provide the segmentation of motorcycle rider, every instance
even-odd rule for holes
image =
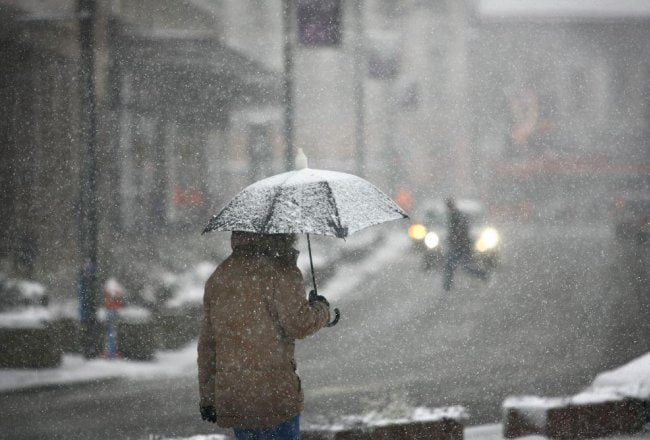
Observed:
[[[453,284],[454,271],[458,265],[461,265],[465,271],[482,279],[486,279],[487,275],[472,258],[472,244],[469,233],[469,226],[467,218],[458,208],[454,199],[450,197],[445,200],[448,211],[448,219],[447,252],[445,256],[445,261],[443,277],[443,286],[444,290],[449,291]]]

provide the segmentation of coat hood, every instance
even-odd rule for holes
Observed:
[[[255,254],[261,254],[272,257],[288,258],[295,263],[299,252],[292,247],[296,239],[295,234],[265,234],[237,231],[233,231],[231,237],[231,245],[233,252],[237,253],[254,255]]]

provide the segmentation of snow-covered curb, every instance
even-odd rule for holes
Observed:
[[[189,437],[155,437],[156,440],[227,440],[231,438],[229,437],[218,434],[212,434],[210,435],[197,435]]]
[[[57,368],[45,369],[10,369],[0,370],[0,391],[4,391],[59,384],[67,384],[79,382],[85,382],[109,378],[148,379],[163,377],[175,377],[196,375],[196,343],[194,342],[177,351],[160,351],[156,353],[154,362],[140,362],[124,360],[110,360],[100,359],[86,360],[80,355],[65,355],[61,366]]]
[[[488,425],[473,426],[465,428],[464,433],[464,440],[503,440],[503,424],[490,424]],[[646,440],[650,439],[650,433],[638,433],[640,434],[608,436],[606,440],[625,440],[642,439]],[[520,438],[520,440],[546,440],[548,437],[540,435],[528,435]]]
[[[425,438],[433,440],[444,439],[457,439],[462,438],[463,430],[463,421],[468,418],[466,410],[460,406],[440,408],[412,407],[405,406],[399,405],[389,405],[381,410],[374,411],[361,415],[345,416],[333,423],[303,426],[301,430],[301,438],[308,440],[328,440],[336,438],[349,438],[370,439],[374,438],[389,439]]]
[[[507,437],[511,438],[533,433],[564,437],[571,436],[593,437],[623,433],[629,434],[641,431],[646,420],[645,407],[650,399],[650,352],[616,369],[599,374],[590,387],[575,395],[559,397],[520,396],[507,398],[503,403],[505,433]]]
[[[43,329],[54,320],[54,316],[51,311],[44,307],[40,306],[30,306],[23,308],[19,308],[15,310],[0,313],[0,329]]]
[[[551,398],[534,396],[524,396],[508,397],[503,403],[504,409],[517,408],[545,409],[569,405],[592,404],[630,399],[650,400],[650,352],[618,368],[601,373],[596,377],[591,386],[576,395],[563,397],[555,397]]]
[[[468,415],[466,409],[461,406],[451,406],[453,407],[436,408],[418,407],[409,409],[403,414],[392,414],[388,415],[378,411],[372,411],[362,415],[351,415],[342,417],[340,420],[330,424],[311,424],[306,428],[310,430],[339,431],[360,427],[367,428],[382,427],[393,425],[407,424],[417,422],[438,422],[446,419],[460,422],[468,419]]]

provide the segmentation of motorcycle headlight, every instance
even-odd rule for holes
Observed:
[[[483,230],[479,238],[476,243],[475,247],[477,251],[481,252],[485,252],[489,250],[493,249],[499,244],[500,238],[498,233],[495,228],[488,227]]]
[[[424,240],[425,245],[430,249],[433,249],[438,246],[439,242],[439,236],[434,232],[430,232],[425,235]]]
[[[413,224],[408,228],[408,233],[409,237],[415,240],[420,240],[424,239],[427,233],[426,229],[423,225],[419,224]]]

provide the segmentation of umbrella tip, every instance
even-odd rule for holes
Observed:
[[[306,168],[308,168],[308,160],[302,148],[298,148],[297,151],[295,158],[295,168],[298,170]]]

